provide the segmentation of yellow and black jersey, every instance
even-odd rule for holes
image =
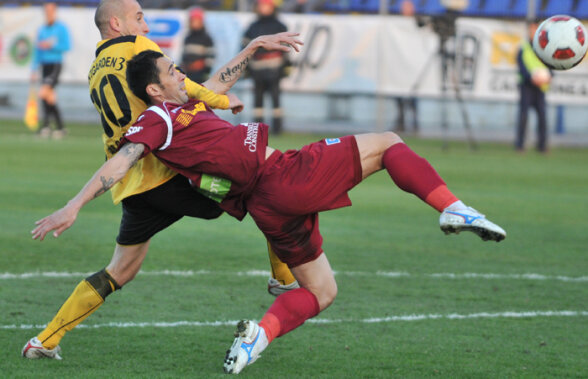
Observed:
[[[90,94],[93,103],[100,115],[103,129],[103,141],[107,160],[116,153],[121,139],[136,119],[147,107],[143,101],[133,95],[126,82],[126,72],[127,62],[135,55],[144,50],[153,50],[161,52],[157,44],[143,36],[124,36],[101,41],[97,44],[96,57],[88,75]],[[132,167],[125,177],[111,189],[114,203],[118,203],[123,199],[132,195],[144,192],[160,185],[173,177],[175,173],[162,164],[153,154],[149,154]],[[196,83],[186,79],[186,89],[189,97],[205,101],[213,108],[228,109],[229,103],[227,96],[217,94]]]

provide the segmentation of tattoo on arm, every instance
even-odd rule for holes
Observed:
[[[238,79],[242,74],[245,70],[249,63],[250,58],[247,57],[239,63],[232,67],[227,67],[224,71],[220,73],[219,79],[221,83],[230,83]]]
[[[144,145],[142,144],[126,143],[117,154],[121,154],[125,156],[128,160],[128,167],[125,171],[129,168],[134,166],[141,157],[144,150]],[[102,184],[102,188],[95,192],[94,197],[95,198],[101,195],[109,190],[119,179],[115,179],[116,175],[113,177],[100,176],[100,181]]]
[[[107,178],[101,175],[100,180],[102,184],[102,188],[101,188],[94,194],[94,198],[96,198],[106,192],[112,187],[114,183],[114,179],[112,178]]]
[[[121,153],[128,157],[130,160],[129,168],[134,166],[140,158],[144,150],[144,148],[143,144],[126,143],[120,151],[120,153]]]

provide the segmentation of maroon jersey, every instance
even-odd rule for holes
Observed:
[[[191,100],[182,105],[165,102],[160,105],[150,107],[140,115],[134,125],[129,128],[122,141],[121,146],[127,141],[145,145],[144,156],[152,152],[166,165],[191,180],[194,187],[219,203],[222,208],[236,218],[242,219],[246,213],[244,201],[252,190],[261,172],[265,159],[265,155],[268,138],[268,126],[263,124],[242,124],[234,126],[216,116],[204,102],[197,100]]]

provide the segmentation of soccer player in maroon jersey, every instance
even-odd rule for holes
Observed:
[[[506,237],[506,232],[472,208],[466,206],[453,194],[430,164],[411,150],[396,134],[391,132],[363,134],[323,140],[306,146],[299,150],[289,150],[283,153],[268,146],[268,126],[263,124],[242,124],[234,126],[216,116],[203,101],[188,99],[183,81],[184,75],[175,70],[173,62],[158,52],[144,51],[128,62],[127,80],[134,94],[151,105],[126,133],[120,151],[102,166],[78,194],[63,208],[39,221],[32,238],[42,238],[52,230],[61,233],[72,225],[81,207],[113,186],[141,158],[151,152],[172,169],[189,178],[195,188],[219,203],[222,209],[240,220],[249,213],[263,233],[280,259],[289,265],[301,288],[291,290],[277,297],[259,323],[244,319],[238,323],[235,341],[225,357],[224,370],[228,373],[238,373],[247,365],[253,363],[272,340],[291,331],[330,306],[337,293],[337,286],[329,263],[322,249],[322,239],[318,227],[318,212],[352,205],[346,192],[372,174],[385,168],[398,187],[417,196],[441,213],[439,226],[447,233],[457,233],[464,230],[474,232],[484,240],[500,241]]]
[[[134,279],[140,269],[149,249],[151,238],[184,216],[213,219],[221,215],[222,211],[215,202],[195,192],[186,178],[169,169],[151,154],[143,159],[129,171],[124,179],[111,189],[113,202],[122,204],[122,215],[113,255],[107,266],[81,280],[48,324],[25,344],[21,352],[22,356],[28,359],[61,359],[60,342],[64,336],[101,307],[107,297]],[[102,38],[97,44],[96,58],[88,74],[90,96],[100,116],[104,151],[108,160],[116,152],[119,142],[135,120],[146,108],[146,104],[132,94],[126,83],[126,62],[142,50],[161,50],[156,44],[145,36],[149,31],[141,6],[136,0],[101,0],[96,9],[95,22]],[[205,100],[212,107],[232,109],[235,114],[244,106],[237,97],[231,94],[224,95],[238,79],[246,67],[251,57],[259,48],[297,51],[302,42],[296,38],[298,33],[287,32],[276,35],[262,36],[257,38],[201,85],[186,79],[187,91],[191,97]],[[276,296],[280,293],[299,286],[288,268],[268,247],[271,271],[267,291]]]

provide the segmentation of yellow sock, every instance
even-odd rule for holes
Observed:
[[[103,270],[80,282],[69,297],[58,311],[54,318],[38,336],[38,338],[46,349],[51,349],[55,348],[66,333],[74,328],[83,321],[103,304],[106,296],[115,290],[120,288],[117,284],[112,282],[110,276]],[[102,282],[96,281],[102,279]]]
[[[284,285],[288,285],[292,283],[296,280],[287,265],[280,260],[273,251],[269,243],[268,244],[268,251],[272,273],[272,277],[277,280]]]

